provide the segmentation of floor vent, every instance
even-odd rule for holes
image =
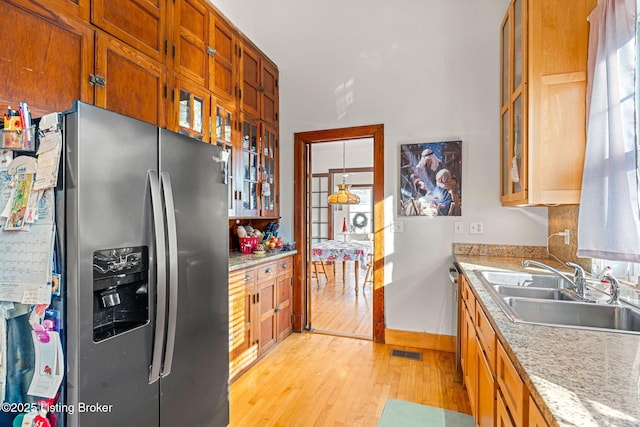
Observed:
[[[422,352],[407,351],[395,349],[392,349],[391,354],[392,357],[399,357],[414,360],[421,361],[422,359]]]

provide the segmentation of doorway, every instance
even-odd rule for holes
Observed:
[[[311,308],[312,288],[312,277],[311,252],[313,219],[311,198],[313,181],[312,156],[312,145],[330,142],[358,140],[368,138],[373,140],[373,183],[371,190],[373,213],[372,229],[373,253],[371,258],[372,268],[372,284],[367,290],[372,312],[372,337],[375,342],[384,342],[384,291],[383,286],[384,266],[384,128],[381,124],[375,125],[295,133],[294,150],[294,240],[298,243],[296,259],[296,276],[293,295],[293,328],[298,331],[313,329]]]
[[[311,277],[309,287],[309,322],[313,332],[371,340],[373,333],[372,310],[372,271],[374,207],[373,200],[373,138],[367,138],[311,145],[312,180],[311,193]],[[349,192],[359,198],[358,204],[328,204],[329,193],[335,194],[340,183],[350,185]],[[341,157],[337,153],[345,153],[345,165],[341,164]]]

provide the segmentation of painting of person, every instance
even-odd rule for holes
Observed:
[[[422,151],[420,159],[413,170],[412,179],[415,189],[415,193],[424,196],[429,192],[433,191],[436,186],[436,174],[441,166],[441,162],[440,160],[431,149],[426,149]]]
[[[461,183],[460,178],[461,168],[461,140],[452,142],[445,142],[401,145],[401,162],[400,169],[401,173],[400,204],[400,215],[411,216],[461,216]]]

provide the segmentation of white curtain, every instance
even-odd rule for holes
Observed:
[[[637,46],[636,42],[637,20],[637,0],[601,0],[588,18],[590,25],[588,64],[587,111],[587,140],[578,227],[578,256],[623,261],[640,262],[640,234],[639,183],[636,96],[637,82]]]

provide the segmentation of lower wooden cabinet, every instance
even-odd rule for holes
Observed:
[[[513,364],[507,355],[502,345],[498,343],[497,350],[497,381],[505,406],[515,425],[520,426],[526,425],[528,412],[528,407],[529,393],[524,383],[517,372]]]
[[[478,338],[476,338],[478,353],[477,357],[478,361],[477,380],[476,412],[475,416],[476,420],[476,425],[480,427],[493,427],[495,418],[495,395],[496,389],[494,377],[485,353]]]
[[[461,359],[464,381],[476,425],[480,427],[542,427],[547,425],[534,403],[530,399],[530,393],[496,334],[483,307],[476,298],[465,277],[461,275],[461,338]]]
[[[467,330],[466,349],[466,355],[465,364],[463,367],[465,385],[467,390],[473,415],[475,416],[477,412],[476,408],[477,384],[477,380],[478,360],[477,355],[478,347],[472,320],[467,310],[465,310],[465,326]]]
[[[265,262],[252,267],[232,272],[229,277],[229,339],[230,379],[233,380],[253,364],[264,354],[271,349],[290,334],[292,329],[291,320],[291,298],[293,275],[292,264],[293,258],[289,256],[273,261],[264,260]]]
[[[505,405],[500,392],[498,392],[496,402],[496,427],[514,427],[516,426],[511,417]]]

